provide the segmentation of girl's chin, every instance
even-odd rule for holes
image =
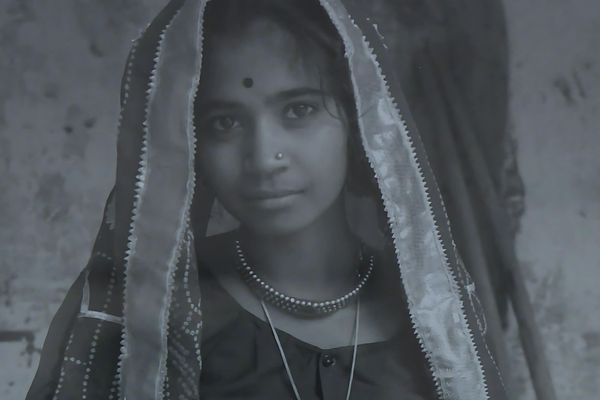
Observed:
[[[291,216],[288,214],[282,213],[281,215],[273,216],[268,216],[266,215],[261,218],[252,218],[252,221],[242,222],[241,229],[253,235],[266,236],[285,236],[297,233],[309,226],[312,221],[308,216],[304,218],[298,215]]]

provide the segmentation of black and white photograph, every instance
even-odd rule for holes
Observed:
[[[593,400],[600,398],[600,23],[600,2],[593,0],[1,0],[0,7],[0,399],[7,400]]]

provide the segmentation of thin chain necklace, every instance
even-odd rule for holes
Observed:
[[[301,400],[299,392],[294,380],[280,340],[264,300],[261,300],[261,305],[272,332],[282,359],[284,366],[292,387],[296,400]],[[353,380],[356,362],[360,319],[360,299],[358,296],[357,299],[353,339],[353,351],[351,368],[345,400],[349,400],[350,398]]]
[[[237,269],[244,281],[261,300],[290,313],[307,317],[320,316],[327,315],[347,306],[360,292],[366,284],[371,276],[374,268],[374,257],[371,255],[365,268],[361,251],[359,259],[358,278],[358,285],[344,295],[332,300],[322,301],[314,301],[306,299],[302,299],[286,295],[277,290],[262,279],[258,275],[247,261],[239,240],[235,240],[235,247],[238,260]]]

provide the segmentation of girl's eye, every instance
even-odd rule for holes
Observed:
[[[211,118],[208,122],[208,127],[214,131],[219,132],[223,132],[232,130],[237,128],[240,126],[240,122],[235,118],[231,116],[220,116]]]
[[[284,117],[288,119],[299,119],[304,118],[313,114],[317,111],[316,107],[305,103],[298,103],[287,106],[284,110]]]

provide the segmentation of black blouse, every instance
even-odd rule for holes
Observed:
[[[205,323],[210,324],[211,312],[230,313],[224,326],[202,341],[203,366],[200,385],[201,400],[240,399],[293,399],[293,392],[269,324],[245,309],[221,287],[215,278],[203,269],[203,279],[209,279],[208,284],[212,286],[210,300],[205,302]],[[351,399],[362,399],[377,400],[398,399],[413,400],[434,399],[432,380],[428,376],[426,363],[413,333],[408,329],[386,341],[358,345]],[[282,330],[277,330],[294,380],[302,400],[334,400],[345,399],[352,359],[353,345],[325,350],[300,340]]]

